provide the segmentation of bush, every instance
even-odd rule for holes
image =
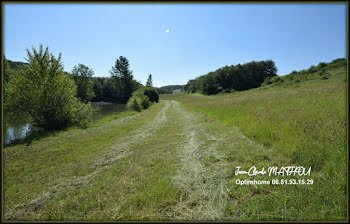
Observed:
[[[147,96],[149,99],[149,101],[158,103],[159,101],[159,94],[156,88],[150,87],[143,87],[139,89],[135,92],[138,92],[142,94]]]
[[[317,67],[319,69],[321,69],[327,66],[327,63],[323,62],[320,62]]]
[[[284,81],[280,76],[276,76],[270,79],[271,84],[272,83],[284,82]]]
[[[309,73],[313,73],[317,72],[317,70],[315,66],[311,66],[308,70]]]
[[[150,105],[151,104],[149,98],[147,96],[143,95],[144,96],[140,96],[141,102],[141,106],[142,104],[143,109],[147,109]]]
[[[73,125],[76,125],[80,127],[81,128],[87,128],[88,123],[91,122],[92,118],[92,115],[99,110],[100,110],[100,107],[94,106],[93,107],[89,101],[87,104],[81,102],[80,99],[76,98],[75,99],[74,105],[73,107],[75,116],[74,117],[74,121]]]
[[[266,77],[266,78],[262,84],[262,86],[266,86],[272,84],[271,79],[271,77]]]
[[[61,56],[57,58],[50,54],[47,47],[44,51],[42,44],[38,50],[34,49],[32,53],[27,50],[28,56],[28,65],[25,70],[21,72],[14,77],[7,83],[6,88],[5,110],[12,113],[23,113],[29,116],[34,126],[49,131],[63,129],[72,125],[79,125],[86,126],[86,124],[95,110],[91,105],[82,103],[75,97],[76,93],[76,86],[74,82],[69,76],[64,73],[62,64],[60,60]]]
[[[135,91],[132,95],[132,96],[127,103],[126,108],[130,110],[140,111],[143,109],[147,109],[150,105],[150,101],[148,97],[141,92],[143,91]]]
[[[137,97],[136,96],[132,96],[128,101],[126,107],[129,110],[141,111],[143,107],[141,104],[141,100]]]

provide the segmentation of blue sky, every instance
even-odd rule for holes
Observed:
[[[128,58],[135,78],[145,84],[148,75],[152,73],[154,86],[162,86],[172,84],[185,84],[188,80],[215,70],[226,65],[271,59],[275,61],[279,75],[287,74],[293,70],[300,70],[322,62],[327,62],[340,57],[346,57],[346,4],[196,4],[20,4],[6,3],[4,7],[4,50],[6,58],[16,61],[25,61],[26,54],[25,49],[42,44],[50,49],[56,56],[61,51],[66,72],[71,71],[74,65],[81,63],[93,69],[95,76],[109,76],[109,72],[116,59],[121,55]]]

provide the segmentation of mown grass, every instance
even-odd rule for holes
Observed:
[[[92,180],[90,184],[81,186],[69,192],[64,193],[50,202],[45,208],[43,212],[36,218],[42,220],[98,220],[102,221],[115,220],[161,220],[168,219],[172,212],[169,208],[178,201],[179,192],[172,183],[172,177],[176,174],[178,166],[178,160],[174,159],[177,153],[176,144],[180,139],[173,133],[181,127],[174,125],[173,127],[165,126],[152,137],[131,146],[132,155],[124,158],[113,164]]]
[[[8,211],[18,205],[27,203],[38,196],[40,192],[71,177],[83,176],[92,172],[92,168],[91,164],[95,159],[109,151],[112,146],[118,138],[126,135],[154,118],[155,114],[161,107],[157,105],[152,111],[145,111],[142,118],[119,124],[114,126],[109,124],[114,119],[127,116],[136,112],[126,112],[110,115],[94,123],[90,124],[90,127],[84,130],[75,128],[64,131],[58,132],[51,136],[33,141],[29,146],[24,144],[8,147],[4,149],[4,193],[4,200],[5,210]]]
[[[285,166],[292,165],[312,167],[312,177],[315,184],[308,186],[292,186],[258,187],[259,191],[253,186],[237,186],[234,182],[237,177],[232,177],[233,201],[226,206],[227,214],[231,214],[245,220],[345,220],[347,216],[347,174],[346,121],[345,97],[346,93],[346,72],[345,67],[329,70],[329,79],[306,80],[298,83],[287,83],[259,88],[247,91],[213,96],[205,96],[197,94],[169,95],[161,95],[161,99],[167,99],[178,100],[187,108],[204,114],[220,121],[226,125],[238,127],[241,132],[255,142],[273,150],[273,152],[282,158],[276,161]],[[268,157],[258,159],[255,154],[248,156],[241,151],[228,160],[244,160],[239,164],[248,167],[258,164],[265,160],[265,165],[272,165]]]
[[[61,189],[59,193],[50,192],[50,197],[31,210],[14,217],[15,220],[93,220],[97,221],[118,220],[165,220],[190,218],[192,213],[197,217],[211,217],[203,213],[210,211],[203,206],[210,205],[224,205],[222,219],[254,221],[261,220],[314,220],[331,220],[344,221],[347,217],[346,193],[347,189],[347,157],[345,133],[345,93],[344,70],[334,70],[327,80],[310,80],[290,85],[282,85],[217,96],[204,96],[199,94],[183,95],[179,94],[162,96],[162,99],[176,99],[188,110],[197,111],[203,115],[193,113],[185,120],[185,112],[173,102],[161,102],[142,112],[130,117],[119,118],[136,112],[126,112],[116,115],[111,115],[90,125],[87,129],[70,129],[42,139],[33,141],[31,145],[16,145],[4,149],[4,177],[3,181],[5,214],[12,210],[22,209],[17,205],[28,204],[51,187],[69,180],[87,176],[95,171],[94,162],[120,146],[121,151],[124,142],[128,143],[126,156],[107,164],[97,175],[91,176],[88,182]],[[235,166],[241,166],[245,169],[254,165],[259,168],[273,166],[303,165],[313,167],[312,174],[314,185],[292,186],[294,185],[239,186],[234,181],[244,176],[234,176]],[[194,150],[194,157],[196,164],[184,164],[183,157],[184,150]],[[196,165],[193,169],[199,173],[197,177],[182,169]],[[195,179],[196,186],[187,183],[187,179],[181,180],[181,172],[185,177]],[[195,144],[189,144],[193,131]],[[172,105],[165,112],[164,105]],[[252,141],[242,136],[241,132],[248,136]],[[211,203],[219,198],[221,203]],[[118,122],[126,118],[126,122]],[[136,134],[137,138],[131,138]]]
[[[89,123],[88,126],[89,127],[99,126],[107,123],[116,119],[117,119],[133,115],[138,113],[137,111],[127,110],[128,111],[118,112],[114,113],[103,117],[94,122]]]

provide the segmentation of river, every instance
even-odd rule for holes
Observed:
[[[7,125],[4,129],[3,131],[4,135],[4,144],[7,145],[14,141],[19,140],[25,138],[27,134],[30,130],[30,124],[25,120],[21,121],[15,120],[17,121],[12,121],[8,119],[6,119],[6,114],[4,114],[4,120],[6,121]],[[93,121],[94,121],[98,120],[107,115],[124,111],[125,109],[125,104],[120,104],[105,102],[91,102],[92,105],[98,106],[101,108],[99,112],[95,113],[93,117]]]

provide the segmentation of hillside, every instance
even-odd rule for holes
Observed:
[[[345,59],[338,59],[325,65],[323,64],[285,76],[273,78],[272,82],[261,87],[245,91],[208,96],[198,94],[162,95],[161,99],[179,101],[187,110],[194,111],[207,116],[208,122],[219,121],[227,127],[238,128],[239,132],[254,143],[263,147],[259,154],[243,146],[242,151],[234,147],[230,149],[223,147],[222,151],[228,150],[229,156],[225,158],[231,162],[233,167],[240,166],[247,169],[252,166],[263,167],[289,165],[312,167],[312,172],[310,178],[315,182],[310,186],[291,185],[279,186],[268,185],[255,187],[239,186],[235,184],[239,176],[231,176],[231,181],[227,186],[231,191],[231,200],[226,203],[226,212],[240,217],[246,220],[338,220],[346,217],[347,169],[346,130],[346,63]]]
[[[8,81],[14,74],[25,70],[28,63],[24,62],[14,61],[12,61],[8,59],[4,58],[3,60],[4,66],[4,73],[5,81]],[[66,71],[65,74],[69,75],[68,71],[67,73]]]
[[[6,82],[10,80],[12,76],[16,74],[18,72],[22,71],[26,68],[27,64],[28,63],[21,62],[17,62],[9,60],[5,58],[3,58],[3,66],[4,70],[3,77]]]
[[[266,78],[262,86],[266,86],[273,87],[279,85],[291,85],[294,83],[298,83],[311,80],[328,79],[334,70],[340,69],[339,70],[339,71],[343,71],[343,69],[346,69],[346,59],[344,58],[338,58],[340,59],[336,59],[331,62],[327,63],[322,62],[320,63],[316,66],[311,66],[307,69],[304,69],[300,71],[292,71],[290,74],[283,76],[270,77]]]
[[[269,60],[256,62],[256,61],[249,62],[249,63],[227,66],[217,69],[217,70],[188,81],[188,83],[184,86],[184,90],[189,93],[199,93],[207,95],[211,95],[221,93],[227,93],[252,89],[262,86],[267,86],[272,84],[272,86],[284,84],[285,85],[290,85],[291,83],[317,79],[327,79],[329,74],[326,71],[346,66],[346,58],[340,58],[328,63],[321,62],[316,66],[311,66],[310,68],[299,71],[294,71],[287,75],[283,76],[278,76],[274,62]]]
[[[179,90],[183,89],[184,85],[168,85],[166,86],[165,86],[158,88],[160,94],[172,94],[174,90]]]

